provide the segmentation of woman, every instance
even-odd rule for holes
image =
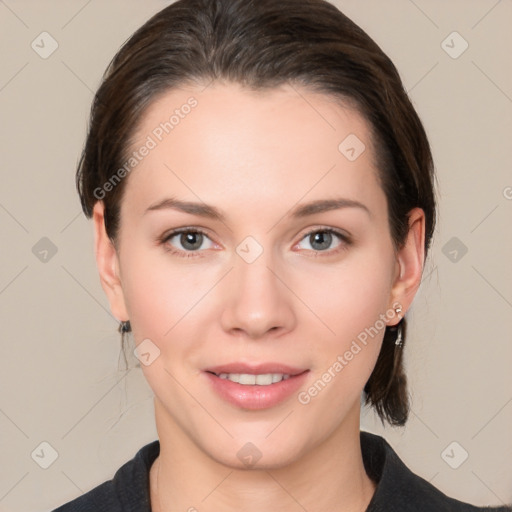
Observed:
[[[158,13],[131,37],[114,59],[94,100],[89,133],[76,178],[84,212],[93,219],[96,237],[95,248],[101,282],[123,335],[132,332],[145,376],[154,393],[158,440],[144,447],[108,481],[56,511],[278,510],[376,511],[380,510],[459,511],[482,510],[448,497],[407,469],[383,438],[359,430],[361,394],[390,425],[404,425],[408,416],[408,398],[402,356],[405,339],[405,316],[418,289],[435,222],[432,157],[426,135],[392,63],[360,28],[323,0],[180,0]]]

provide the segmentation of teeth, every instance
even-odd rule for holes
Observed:
[[[240,374],[239,377],[239,383],[245,385],[255,385],[256,383],[257,376],[256,375],[246,374]],[[228,380],[230,376],[228,375]]]
[[[222,373],[217,376],[222,379],[226,379],[236,383],[239,383],[245,385],[259,385],[263,386],[268,385],[279,382],[282,380],[287,380],[291,376],[284,374],[261,374],[257,375],[249,374],[232,374]]]

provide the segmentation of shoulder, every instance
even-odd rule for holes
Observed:
[[[410,512],[512,512],[512,507],[486,508],[478,507],[468,504],[447,496],[427,481],[414,473],[404,464],[386,440],[380,436],[362,431],[360,435],[364,465],[368,475],[378,484],[375,493],[366,512],[390,512],[395,511]]]
[[[149,475],[150,467],[160,452],[160,445],[158,439],[146,445],[139,450],[134,457],[118,469],[112,479],[105,482],[79,497],[59,507],[51,512],[150,512]]]

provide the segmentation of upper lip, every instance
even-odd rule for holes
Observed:
[[[204,371],[214,373],[218,375],[222,373],[231,374],[252,374],[256,375],[261,374],[283,374],[292,376],[300,374],[308,370],[307,369],[294,367],[285,364],[273,362],[257,363],[250,364],[238,362],[232,362],[230,363],[205,368]]]

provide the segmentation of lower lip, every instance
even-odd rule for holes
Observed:
[[[204,372],[211,384],[215,392],[228,402],[243,409],[256,410],[266,409],[275,406],[284,401],[297,391],[303,385],[309,370],[276,383],[264,386],[258,385],[245,385],[233,382],[227,379],[223,379],[209,372]]]

